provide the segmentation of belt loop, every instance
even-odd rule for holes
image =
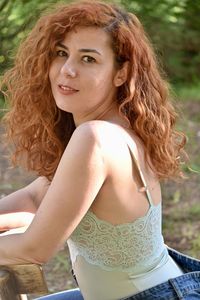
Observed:
[[[168,282],[169,282],[176,293],[178,297],[179,300],[184,300],[184,298],[182,292],[181,292],[179,287],[177,283],[176,282],[176,278],[171,278],[173,279],[169,279]]]

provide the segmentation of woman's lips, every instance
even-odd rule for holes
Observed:
[[[77,90],[69,86],[60,84],[58,86],[59,92],[65,95],[71,95],[78,92],[80,90]]]

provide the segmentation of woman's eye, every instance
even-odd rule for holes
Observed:
[[[56,55],[61,57],[66,56],[67,56],[67,53],[65,51],[61,50],[57,50],[56,53]]]
[[[93,58],[94,57],[89,56],[85,56],[82,58],[84,62],[88,63],[92,63],[97,61]]]

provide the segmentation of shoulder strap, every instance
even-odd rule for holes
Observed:
[[[145,192],[150,205],[151,206],[153,206],[154,205],[152,199],[152,198],[147,185],[146,182],[146,181],[143,174],[138,161],[130,147],[129,144],[127,144],[130,154],[139,174],[139,176],[143,185],[139,190],[139,191],[144,192]]]
[[[151,195],[147,186],[146,181],[143,174],[138,161],[133,152],[131,149],[131,148],[128,142],[127,143],[127,139],[129,139],[131,143],[132,142],[130,138],[130,137],[127,132],[124,132],[124,129],[123,132],[125,133],[125,137],[126,143],[127,145],[132,158],[133,162],[136,167],[141,181],[143,185],[139,190],[139,191],[144,192],[145,192],[150,206],[152,206],[154,205],[152,199]]]

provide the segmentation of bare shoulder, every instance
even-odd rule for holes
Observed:
[[[139,140],[132,130],[128,130],[117,124],[102,120],[93,120],[84,123],[77,127],[74,133],[74,138],[79,146],[84,144],[84,147],[88,147],[87,150],[91,152],[94,148],[94,144],[99,149],[103,157],[104,161],[108,167],[114,164],[124,164],[129,158],[127,144],[130,148],[135,157],[143,156],[143,148]]]
[[[101,146],[105,146],[112,147],[120,144],[125,142],[126,138],[130,140],[133,146],[133,147],[137,145],[136,140],[137,142],[137,137],[131,131],[129,132],[127,131],[119,125],[107,121],[101,120],[91,120],[93,121],[88,121],[78,126],[75,131],[73,135],[74,135],[73,139],[85,138],[89,140],[91,139],[96,142],[98,142]]]
[[[99,120],[91,120],[93,121],[88,121],[83,123],[76,128],[71,138],[67,147],[68,149],[72,147],[76,147],[83,153],[86,148],[90,151],[94,151],[98,149],[102,152],[105,147],[105,146],[110,139],[111,137],[111,133],[109,133],[109,129],[113,128],[107,122]]]
[[[93,121],[88,121],[83,123],[76,128],[72,136],[73,139],[83,138],[96,140],[96,141],[101,137],[101,133],[108,127],[108,122],[99,120],[91,120]]]

